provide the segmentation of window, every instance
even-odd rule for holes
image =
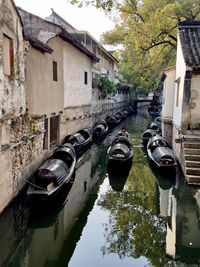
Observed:
[[[57,72],[57,62],[53,61],[53,81],[58,81]]]
[[[88,84],[88,73],[86,72],[84,72],[84,84]]]
[[[14,53],[13,40],[5,35],[3,35],[3,71],[5,75],[14,76]]]
[[[59,116],[53,116],[55,117],[51,117],[50,120],[50,148],[51,148],[57,145],[59,132]]]
[[[180,76],[176,81],[175,79],[175,83],[177,83],[177,87],[176,85],[177,90],[176,101],[176,107],[178,107],[179,103],[179,97],[180,83]]]

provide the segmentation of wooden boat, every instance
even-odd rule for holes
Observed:
[[[74,148],[71,144],[66,144],[59,147],[55,152],[52,157],[45,161],[42,165],[36,172],[31,179],[30,184],[27,191],[27,195],[44,201],[49,199],[57,193],[61,189],[63,185],[69,182],[74,172],[76,161],[76,156]]]
[[[122,119],[121,115],[118,113],[117,112],[114,116],[117,118],[117,122],[120,123]]]
[[[156,121],[152,122],[152,123],[148,125],[147,129],[150,129],[156,131],[159,135],[161,132],[161,123],[157,121]]]
[[[94,125],[93,130],[93,138],[97,139],[98,138],[102,137],[106,135],[108,131],[108,126],[105,120],[101,120],[99,121]]]
[[[120,123],[121,119],[117,118],[117,117],[113,115],[111,116],[107,116],[106,119],[106,123],[107,123],[109,127],[114,127],[118,125]]]
[[[169,146],[169,145],[166,140],[162,137],[158,135],[157,135],[149,139],[147,146],[147,152],[150,159],[155,163],[158,168],[165,168],[176,167],[177,165],[176,161],[176,157],[173,151]]]
[[[152,129],[148,129],[143,133],[142,137],[143,143],[146,143],[146,145],[149,140],[150,139],[157,134],[157,131]]]
[[[88,145],[92,143],[92,130],[89,128],[83,128],[76,133],[66,136],[63,143],[71,143],[74,148],[77,156],[86,149]]]
[[[132,149],[130,142],[128,138],[123,136],[119,136],[117,137],[116,137],[111,145],[108,149],[107,153],[109,158],[109,161],[116,162],[126,162],[132,159],[133,152]]]

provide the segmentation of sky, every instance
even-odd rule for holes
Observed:
[[[51,13],[51,8],[53,8],[55,12],[65,19],[69,23],[78,30],[85,30],[89,32],[98,41],[100,41],[100,37],[103,32],[110,30],[114,28],[114,24],[112,20],[101,11],[93,7],[83,7],[79,8],[75,5],[69,4],[67,0],[14,0],[15,4],[25,10],[38,16],[42,18],[48,17]]]

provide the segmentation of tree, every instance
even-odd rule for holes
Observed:
[[[200,19],[200,9],[199,0],[118,0],[114,1],[100,0],[71,0],[71,2],[81,5],[85,4],[95,6],[113,14],[116,22],[115,29],[104,33],[102,37],[103,43],[112,45],[121,44],[123,45],[123,49],[118,54],[118,58],[120,62],[121,71],[127,82],[131,84],[137,93],[141,92],[146,93],[150,90],[155,90],[157,86],[160,74],[165,68],[173,66],[175,64],[175,60],[177,40],[177,25],[179,21],[190,20],[196,20]]]

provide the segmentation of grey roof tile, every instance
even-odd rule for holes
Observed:
[[[185,22],[180,22],[178,26],[179,34],[184,57],[185,61],[187,66],[200,66],[200,21],[183,21]]]

